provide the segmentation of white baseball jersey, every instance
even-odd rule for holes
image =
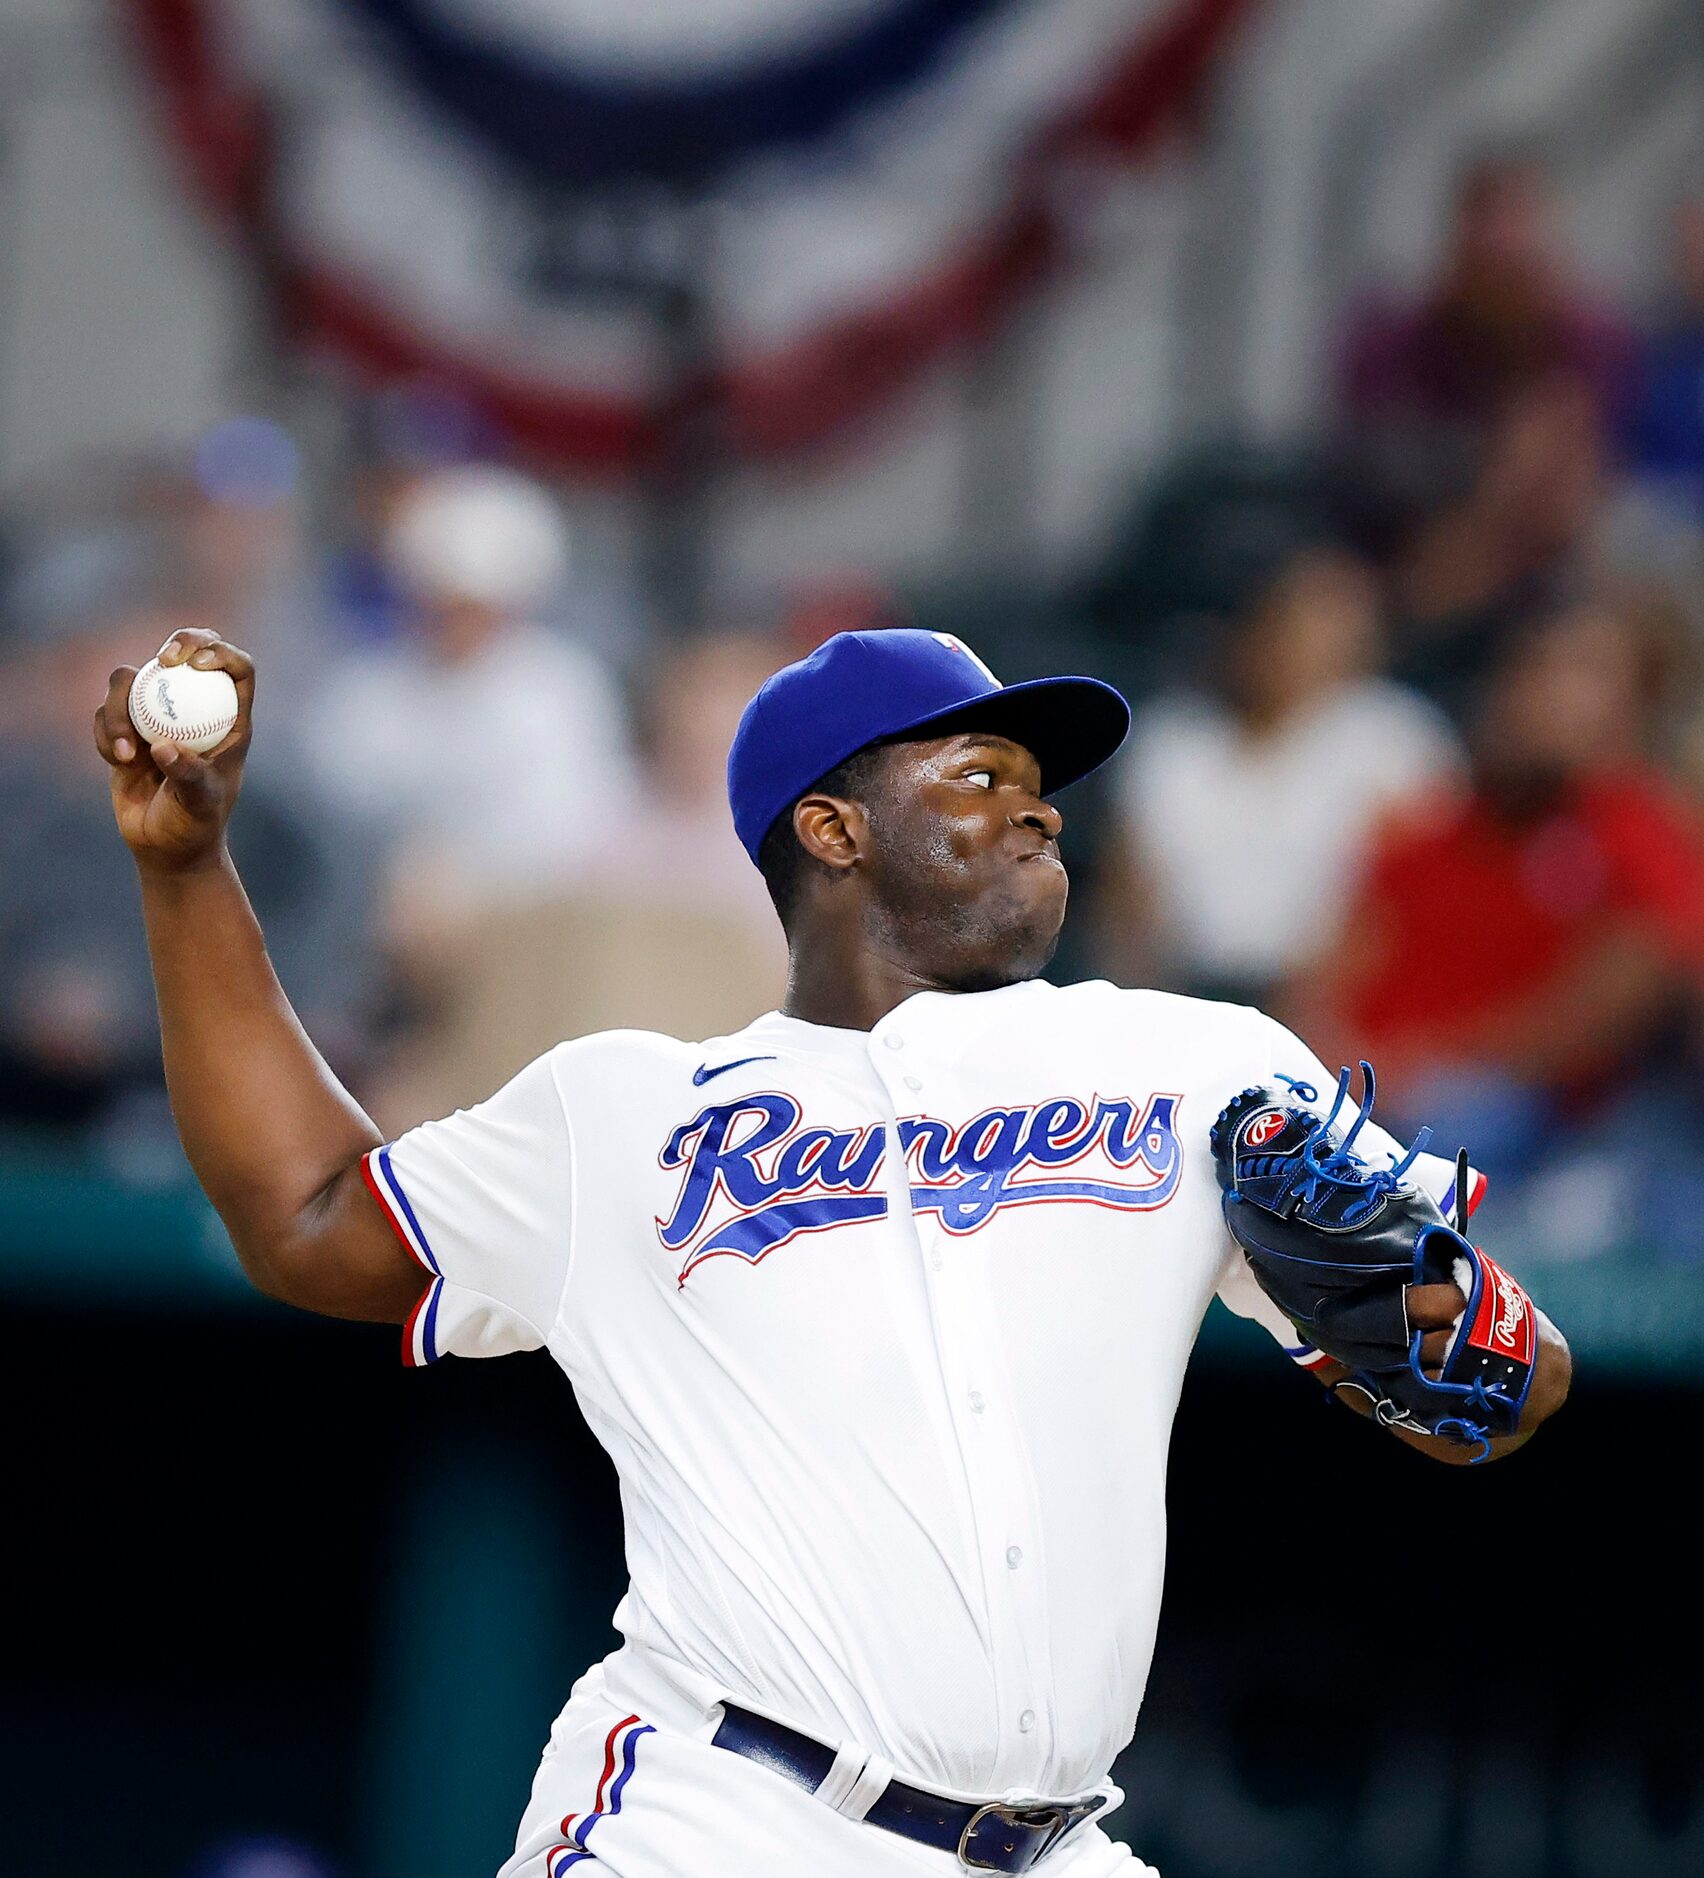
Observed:
[[[1293,1346],[1295,1331],[1266,1301],[1224,1228],[1207,1133],[1221,1106],[1247,1085],[1272,1082],[1323,1109],[1337,1080],[1288,1031],[1256,1010],[1092,983],[1061,989],[1036,981],[978,995],[914,994],[866,1034],[769,1013],[738,1034],[695,1045],[638,1031],[599,1034],[552,1049],[484,1105],[418,1128],[368,1158],[369,1183],[431,1279],[404,1336],[408,1361],[549,1347],[620,1475],[631,1585],[615,1620],[628,1642],[605,1666],[612,1687],[677,1687],[765,1712],[831,1745],[851,1744],[917,1785],[960,1796],[1074,1796],[1095,1789],[1132,1733],[1150,1661],[1161,1593],[1168,1435],[1188,1354],[1213,1294]],[[1415,1173],[1448,1209],[1453,1168],[1424,1156]],[[1370,1126],[1362,1146],[1396,1151]]]

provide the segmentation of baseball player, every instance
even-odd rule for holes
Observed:
[[[1101,1827],[1120,1797],[1107,1772],[1132,1733],[1153,1647],[1162,1576],[1167,1437],[1190,1347],[1215,1292],[1410,1444],[1464,1462],[1517,1447],[1567,1392],[1567,1347],[1514,1283],[1456,1232],[1478,1179],[1382,1136],[1302,1043],[1259,1011],[1091,982],[1061,989],[1042,981],[1066,908],[1053,792],[1108,759],[1128,728],[1125,700],[1086,677],[1003,686],[960,641],[919,631],[842,634],[769,680],[747,708],[728,760],[733,825],[772,893],[792,957],[786,1003],[737,1034],[692,1042],[619,1031],[558,1044],[484,1104],[385,1142],[320,1059],[282,994],[223,840],[249,743],[252,662],[211,634],[183,631],[161,656],[231,673],[241,694],[238,728],[205,758],[138,738],[121,669],[95,722],[119,824],[139,867],[171,1095],[186,1151],[256,1285],[307,1310],[402,1323],[405,1363],[549,1347],[620,1477],[631,1585],[615,1617],[625,1642],[579,1681],[553,1727],[504,1878],[558,1878],[576,1866],[637,1878],[872,1878],[987,1871],[1081,1878],[1143,1870]],[[464,787],[490,772],[499,816],[501,755],[475,751]]]

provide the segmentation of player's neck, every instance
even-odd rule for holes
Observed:
[[[836,944],[827,935],[813,935],[807,943],[794,943],[790,952],[788,985],[782,1013],[805,1022],[843,1029],[870,1031],[899,1004],[921,990],[952,991],[958,987],[934,979],[862,945]]]

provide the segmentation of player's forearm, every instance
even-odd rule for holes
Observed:
[[[1566,1399],[1572,1383],[1571,1351],[1560,1331],[1542,1311],[1535,1311],[1536,1351],[1531,1385],[1514,1433],[1491,1439],[1485,1462],[1501,1459],[1521,1448]],[[1399,1428],[1389,1429],[1396,1439],[1447,1465],[1473,1465],[1477,1451],[1465,1445]],[[1312,1374],[1341,1401],[1368,1419],[1373,1415],[1371,1403],[1358,1391],[1338,1389],[1351,1373],[1344,1364],[1331,1362],[1316,1367]]]
[[[140,866],[142,901],[159,1006],[166,1078],[180,1137],[195,1173],[224,1221],[245,1267],[263,1290],[292,1295],[292,1265],[309,1256],[335,1186],[381,1138],[372,1123],[326,1065],[294,1014],[268,959],[261,931],[229,856],[222,848],[191,867]]]

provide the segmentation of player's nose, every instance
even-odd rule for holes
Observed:
[[[1058,839],[1063,823],[1062,815],[1054,805],[1039,798],[1032,798],[1027,805],[1013,816],[1018,826],[1031,828],[1040,833],[1045,840],[1052,841]]]

